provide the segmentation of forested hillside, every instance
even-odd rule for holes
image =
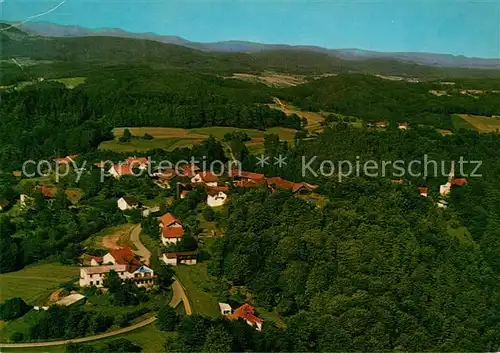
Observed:
[[[85,85],[70,90],[56,82],[44,82],[29,86],[20,91],[1,91],[0,122],[0,167],[17,170],[24,160],[46,158],[52,156],[94,151],[102,141],[112,139],[111,129],[118,126],[149,126],[190,128],[209,126],[229,126],[262,129],[275,126],[281,126],[298,129],[302,126],[299,117],[288,117],[282,112],[270,108],[263,104],[272,101],[268,87],[213,76],[182,71],[156,71],[146,67],[118,67],[90,73]]]
[[[500,114],[500,93],[490,91],[476,97],[462,94],[454,86],[449,87],[436,83],[419,83],[397,82],[366,75],[348,75],[344,74],[319,80],[306,84],[286,89],[279,93],[280,97],[287,100],[304,109],[316,111],[321,110],[338,112],[346,115],[357,116],[372,122],[378,121],[407,122],[414,124],[424,124],[447,129],[452,128],[450,114],[465,113],[490,116]],[[432,90],[448,90],[445,95],[437,96],[431,93]],[[471,86],[478,87],[474,82],[468,82]],[[499,88],[498,82],[492,86],[486,86]]]
[[[499,185],[500,139],[498,135],[461,134],[454,136],[441,136],[430,129],[379,133],[340,124],[326,131],[317,141],[305,142],[287,151],[279,146],[268,145],[268,153],[286,153],[288,165],[282,170],[269,167],[265,172],[271,175],[276,173],[290,180],[303,180],[300,174],[301,156],[306,154],[306,160],[318,155],[315,171],[322,160],[362,160],[421,160],[426,152],[437,161],[459,160],[459,156],[483,161],[480,178],[469,178],[467,185],[453,191],[448,210],[442,212],[437,206],[439,184],[446,182],[446,176],[425,179],[404,177],[406,186],[390,183],[391,174],[386,178],[350,177],[339,182],[336,176],[315,178],[310,175],[308,181],[321,185],[320,192],[330,200],[323,208],[317,208],[285,192],[270,194],[265,189],[248,192],[232,199],[224,237],[215,242],[211,266],[212,273],[223,277],[236,286],[245,286],[256,295],[256,303],[269,309],[274,308],[287,319],[281,343],[287,342],[284,351],[376,351],[385,350],[422,351],[489,351],[499,346],[500,278]],[[415,188],[420,185],[429,185],[429,198],[421,197]],[[459,229],[461,225],[467,226],[470,233]],[[472,172],[467,166],[463,173]]]

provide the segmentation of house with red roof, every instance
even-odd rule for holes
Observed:
[[[77,155],[71,155],[61,158],[56,158],[53,160],[57,163],[55,164],[69,164],[73,162],[79,156]]]
[[[218,185],[218,178],[214,173],[207,171],[197,173],[192,179],[191,177],[191,183],[196,184],[202,183],[210,187],[214,187]]]
[[[103,258],[103,264],[124,265],[128,265],[132,267],[140,267],[142,264],[136,254],[129,248],[120,248],[116,249],[111,249]]]
[[[228,194],[229,188],[225,186],[216,186],[214,187],[207,187],[207,205],[211,207],[218,207],[223,205],[227,202],[228,198]]]
[[[137,168],[143,170],[147,169],[149,162],[148,158],[144,157],[137,157],[133,156],[135,157],[128,157],[125,162],[124,164],[126,164],[132,169]]]
[[[264,174],[249,172],[237,170],[232,170],[231,175],[232,173],[232,177],[236,180],[246,181],[261,182],[265,180],[265,176]]]
[[[409,126],[410,125],[406,122],[402,122],[398,123],[398,128],[402,130],[407,130]]]
[[[140,261],[136,254],[129,248],[111,249],[103,258],[93,256],[91,259],[91,267],[84,267],[80,269],[80,278],[79,283],[81,287],[90,286],[102,287],[107,274],[111,271],[115,271],[122,280],[132,280],[138,287],[150,287],[154,286],[156,278],[154,271]]]
[[[454,186],[462,186],[466,184],[468,180],[466,179],[468,178],[455,178],[454,169],[452,166],[449,176],[448,181],[446,184],[440,185],[440,194],[443,196],[448,196]]]
[[[198,173],[199,173],[200,169],[196,164],[192,163],[190,164],[185,164],[178,167],[179,170],[183,176],[191,178],[195,177]]]
[[[427,197],[428,195],[428,187],[420,186],[422,187],[418,187],[419,192],[421,197]]]
[[[115,178],[118,179],[123,176],[130,176],[134,175],[133,171],[132,170],[128,164],[115,164],[110,168],[108,172]]]
[[[243,304],[243,305],[234,310],[232,314],[227,315],[228,318],[232,320],[237,320],[241,319],[245,321],[248,325],[253,326],[259,331],[262,331],[262,326],[263,320],[255,315],[255,309],[251,305],[247,304]]]
[[[317,187],[317,186],[301,182],[302,183],[297,183],[286,180],[279,177],[274,177],[268,178],[266,180],[268,187],[274,191],[282,189],[292,191],[292,193],[296,193],[307,194],[313,192]]]
[[[167,213],[159,218],[160,224],[161,238],[163,245],[174,244],[181,240],[182,236],[183,238],[184,231],[182,223],[173,215],[171,213]]]

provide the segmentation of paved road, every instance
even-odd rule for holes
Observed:
[[[129,332],[150,324],[157,320],[156,316],[148,319],[131,326],[110,332],[92,336],[67,340],[55,341],[49,342],[27,343],[5,344],[0,344],[0,348],[19,348],[42,347],[65,345],[71,343],[82,343],[106,338],[118,335]]]
[[[146,265],[149,265],[150,263],[151,252],[144,246],[140,240],[140,234],[142,230],[141,225],[137,225],[131,232],[130,237],[131,240],[134,244],[137,249],[135,252],[142,260]]]

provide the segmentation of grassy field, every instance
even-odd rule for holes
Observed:
[[[69,78],[48,79],[47,82],[58,82],[64,84],[66,88],[71,89],[76,87],[81,84],[82,84],[86,81],[86,77],[67,77]],[[19,82],[15,84],[7,86],[0,86],[0,90],[5,89],[13,89],[19,91],[31,85],[41,83],[37,79],[32,81],[25,81]]]
[[[125,338],[139,345],[143,348],[141,352],[144,353],[152,353],[163,352],[163,346],[165,339],[170,335],[174,335],[171,333],[159,331],[154,323],[131,332],[109,338],[87,343],[86,345],[98,346],[102,346],[106,343],[121,338]],[[55,346],[53,347],[31,348],[14,349],[2,348],[2,352],[25,353],[39,353],[43,352],[52,353],[66,353],[66,346]]]
[[[465,114],[460,114],[459,117],[474,127],[477,131],[482,132],[500,132],[500,118],[494,117],[481,116],[477,116]]]
[[[53,79],[49,81],[53,81],[61,83],[65,85],[67,89],[68,88],[71,89],[78,86],[79,85],[85,83],[86,79],[86,77],[72,77],[68,78],[65,78]]]
[[[17,272],[6,273],[0,275],[0,302],[10,298],[18,296],[24,299],[27,303],[36,305],[37,304],[41,305],[54,289],[63,282],[68,281],[75,277],[79,277],[79,271],[78,267],[65,266],[56,264],[42,264],[29,266]]]
[[[451,117],[452,123],[454,128],[458,130],[458,129],[477,130],[470,122],[462,118],[461,116],[457,115],[452,115]]]
[[[219,315],[218,301],[214,293],[210,293],[210,288],[211,280],[207,272],[207,263],[198,263],[200,264],[188,266],[186,265],[176,267],[175,270],[176,275],[186,289],[186,293],[188,297],[194,313],[214,317],[220,316]]]
[[[271,128],[264,131],[253,129],[246,129],[230,127],[211,127],[191,129],[148,127],[141,127],[137,128],[128,128],[133,136],[140,137],[147,133],[153,136],[154,140],[148,140],[134,139],[128,143],[119,143],[118,138],[123,135],[124,128],[115,128],[113,131],[115,140],[102,142],[98,149],[105,150],[111,150],[119,152],[144,152],[152,149],[159,148],[169,151],[173,150],[177,148],[189,147],[202,141],[212,135],[216,138],[222,139],[226,133],[237,131],[242,131],[247,133],[253,139],[247,143],[248,148],[252,151],[263,148],[263,141],[265,134],[277,134],[281,140],[292,141],[295,135],[296,130],[278,127]]]
[[[271,108],[283,111],[285,114],[290,115],[295,114],[302,118],[306,118],[308,122],[307,128],[309,132],[322,131],[323,129],[321,124],[325,119],[324,113],[310,112],[304,112],[290,104],[286,102],[282,101],[275,97],[275,103],[269,105]]]

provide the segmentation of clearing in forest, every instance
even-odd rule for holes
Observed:
[[[500,132],[500,117],[495,117],[479,116],[464,114],[458,114],[459,117],[467,122],[480,132]]]
[[[225,134],[230,132],[239,131],[246,133],[253,139],[247,143],[248,148],[252,151],[263,148],[264,135],[269,134],[277,134],[281,140],[292,141],[295,135],[296,131],[288,128],[276,127],[270,128],[264,131],[253,129],[249,129],[230,127],[209,127],[189,129],[153,127],[137,127],[128,129],[135,138],[128,143],[122,143],[117,140],[123,133],[126,128],[115,128],[113,131],[115,140],[102,142],[98,149],[105,150],[110,150],[120,152],[145,152],[156,148],[160,148],[170,152],[176,148],[189,147],[199,143],[211,135],[218,139],[222,140]],[[155,137],[151,140],[145,140],[139,139],[146,133]]]

